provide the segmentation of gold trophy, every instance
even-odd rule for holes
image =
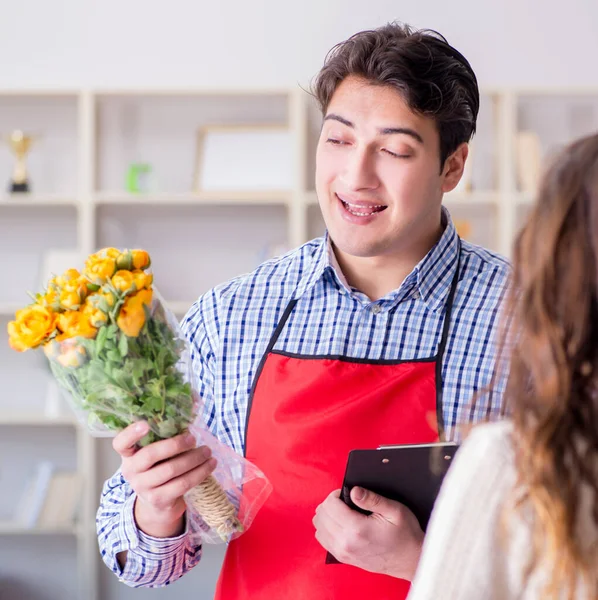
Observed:
[[[9,186],[9,191],[12,193],[30,192],[30,184],[28,179],[27,170],[25,162],[25,158],[34,140],[32,136],[25,135],[21,130],[15,130],[6,140],[11,148],[16,158],[16,162],[13,172],[13,176]]]

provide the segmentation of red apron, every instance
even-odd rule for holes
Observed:
[[[436,357],[415,360],[368,360],[337,356],[312,356],[288,354],[273,348],[297,300],[288,305],[263,357],[254,382],[248,409],[245,440],[246,456],[264,472],[273,485],[273,491],[248,531],[229,545],[216,592],[217,600],[320,600],[362,598],[405,600],[409,590],[409,582],[342,564],[326,564],[326,552],[316,539],[312,521],[316,508],[333,490],[341,487],[349,451],[358,448],[374,448],[383,444],[431,443],[438,440],[442,431],[441,374],[442,357],[448,336],[452,304],[458,280],[459,262],[446,304],[442,337]]]

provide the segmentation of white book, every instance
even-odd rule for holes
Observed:
[[[79,503],[82,490],[81,479],[76,472],[57,472],[53,475],[39,519],[38,527],[48,529],[64,529],[72,527],[75,523]]]
[[[35,473],[26,486],[20,501],[16,508],[15,517],[15,522],[27,529],[31,529],[36,527],[46,496],[50,483],[54,469],[54,464],[48,460],[38,463]]]

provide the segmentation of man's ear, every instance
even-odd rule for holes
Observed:
[[[453,190],[457,185],[463,175],[465,165],[469,152],[469,146],[467,143],[463,143],[446,159],[442,173],[442,192],[447,193]]]

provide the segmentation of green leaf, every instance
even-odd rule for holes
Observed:
[[[122,358],[125,358],[128,354],[128,342],[127,337],[124,333],[120,338],[118,345],[118,349]]]
[[[95,343],[95,349],[98,354],[102,351],[106,342],[108,333],[108,327],[101,327],[96,338]]]
[[[106,354],[108,360],[113,362],[118,363],[121,361],[121,356],[120,352],[114,349],[110,349]]]

